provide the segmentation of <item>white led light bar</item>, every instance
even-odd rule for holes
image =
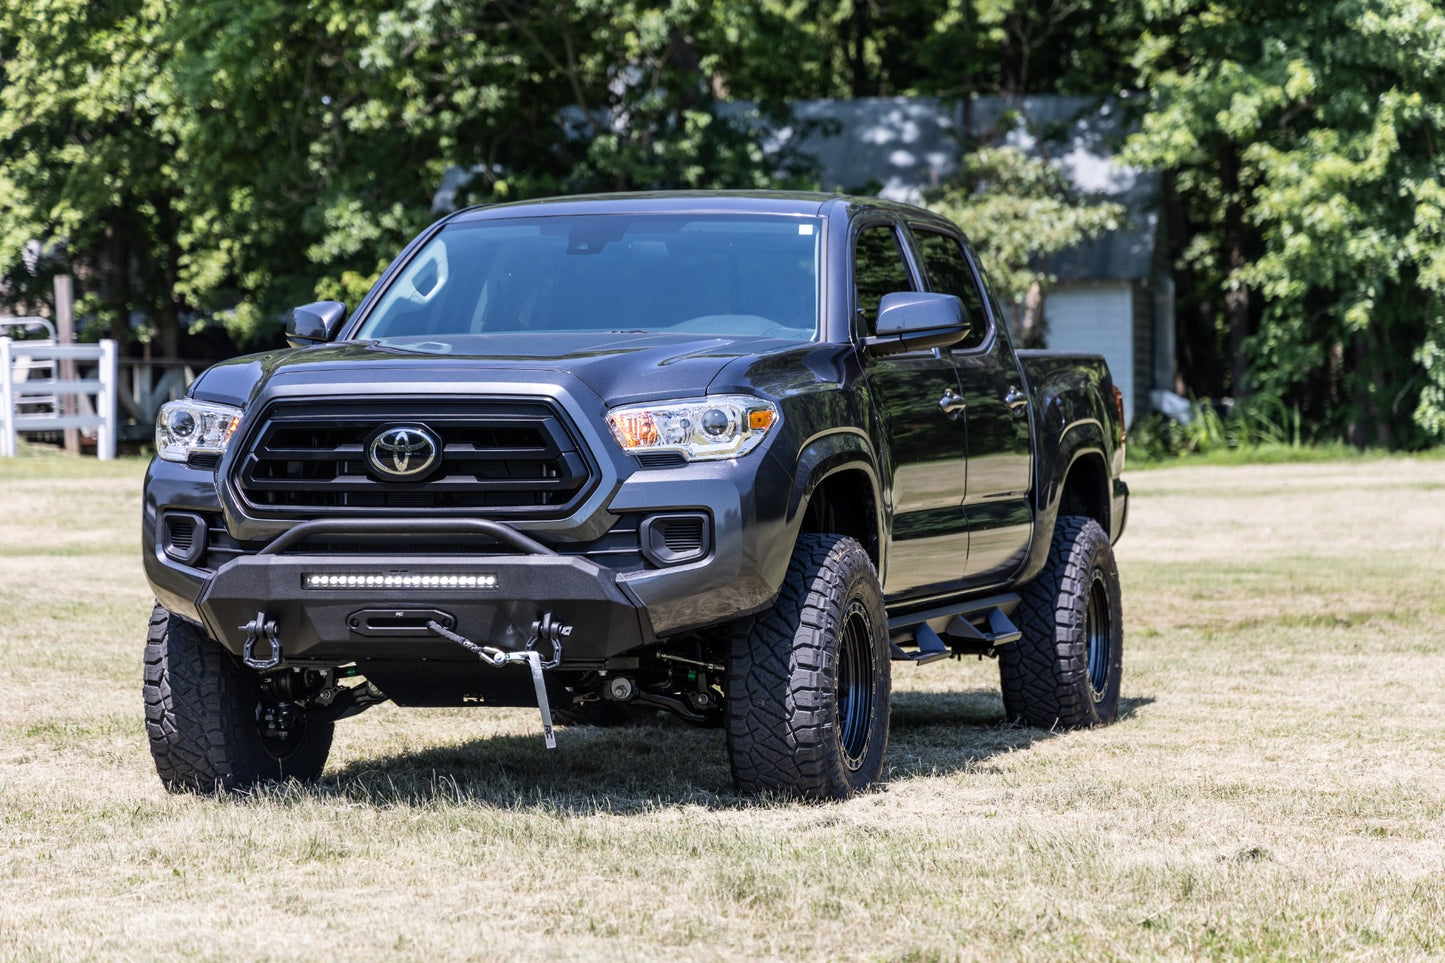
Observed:
[[[331,572],[327,573],[302,573],[302,584],[305,589],[396,588],[450,589],[494,589],[499,586],[496,574],[486,573],[454,574],[411,574],[348,572]]]

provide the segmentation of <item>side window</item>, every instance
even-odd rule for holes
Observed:
[[[864,228],[857,238],[854,255],[854,281],[859,331],[867,337],[875,334],[880,299],[886,294],[914,289],[896,236],[892,228],[886,225],[876,225]]]
[[[982,344],[989,331],[988,315],[984,307],[983,299],[966,258],[957,240],[946,235],[915,229],[914,233],[932,289],[937,292],[952,294],[961,299],[971,326],[968,338],[954,346],[954,350],[969,350]]]

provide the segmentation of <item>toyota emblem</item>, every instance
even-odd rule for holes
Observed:
[[[419,426],[402,426],[385,429],[370,442],[367,453],[369,463],[378,475],[390,479],[416,479],[430,470],[436,462],[441,446],[436,436],[427,429]]]

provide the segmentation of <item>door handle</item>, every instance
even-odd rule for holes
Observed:
[[[959,395],[949,388],[944,393],[939,402],[939,407],[951,419],[956,419],[966,408],[966,403],[963,397]]]
[[[1004,398],[1005,403],[1016,415],[1024,412],[1029,397],[1015,386],[1011,386]]]

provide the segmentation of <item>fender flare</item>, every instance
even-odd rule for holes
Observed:
[[[1082,418],[1063,426],[1053,450],[1038,460],[1039,476],[1036,483],[1035,534],[1028,561],[1017,579],[1022,582],[1033,579],[1046,563],[1066,481],[1079,463],[1084,459],[1097,458],[1107,483],[1107,459],[1104,426],[1095,418]],[[1107,531],[1112,506],[1107,492],[1103,492],[1102,504],[1105,515],[1103,522]]]
[[[863,431],[850,428],[839,428],[815,435],[807,440],[801,448],[793,470],[793,482],[787,505],[787,518],[791,534],[795,540],[808,507],[817,490],[828,478],[845,471],[860,470],[867,478],[874,506],[872,525],[878,557],[874,559],[879,568],[881,578],[884,560],[887,504],[884,500],[874,447]]]

